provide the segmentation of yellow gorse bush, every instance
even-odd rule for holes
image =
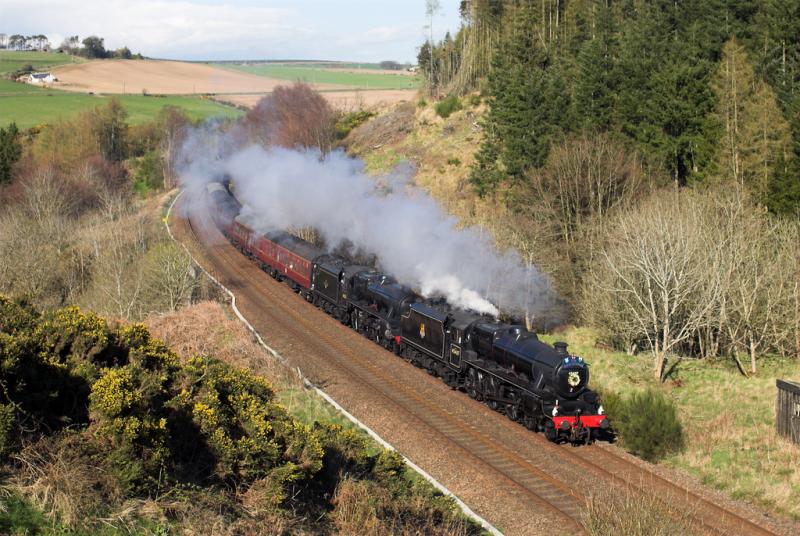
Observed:
[[[43,343],[42,352],[55,363],[63,363],[63,359],[69,355],[84,359],[90,359],[104,350],[110,344],[111,332],[105,320],[91,312],[87,313],[82,312],[78,306],[71,306],[47,313],[37,327],[34,336]]]
[[[113,476],[128,498],[141,498],[167,488],[180,489],[197,485],[218,486],[218,490],[252,490],[259,508],[278,508],[297,495],[300,487],[313,488],[312,481],[329,479],[322,486],[334,485],[342,467],[366,478],[393,478],[399,475],[403,464],[395,457],[372,454],[361,434],[334,426],[307,426],[291,416],[276,399],[272,384],[264,378],[206,356],[197,356],[182,365],[177,356],[139,324],[111,329],[102,318],[72,306],[42,315],[0,296],[0,366],[5,378],[20,378],[10,384],[6,394],[29,415],[48,420],[42,430],[69,426],[79,434],[85,434],[93,457]],[[16,405],[0,406],[0,451],[19,446]]]
[[[104,371],[100,379],[95,382],[90,395],[91,407],[107,417],[114,418],[120,416],[135,404],[140,403],[142,399],[141,394],[135,389],[134,372],[131,366],[117,369],[108,369]]]

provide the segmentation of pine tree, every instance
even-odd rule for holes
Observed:
[[[703,176],[713,159],[713,147],[708,135],[710,126],[708,115],[715,109],[715,96],[709,85],[712,66],[708,59],[710,52],[699,38],[690,38],[682,34],[689,18],[687,11],[692,2],[680,3],[664,0],[658,0],[636,7],[633,20],[627,21],[620,47],[620,89],[617,109],[620,127],[623,133],[635,140],[645,153],[656,157],[663,162],[675,182],[682,185]]]
[[[797,164],[797,158],[788,164],[785,160],[783,154],[778,154],[778,160],[774,167],[766,196],[765,204],[772,213],[787,216],[800,217],[800,168]]]
[[[22,148],[19,139],[19,133],[16,124],[12,122],[6,129],[0,128],[0,186],[10,182],[13,177],[12,172],[13,166],[19,159],[22,152]]]
[[[515,11],[513,28],[509,37],[495,55],[491,72],[488,78],[488,90],[490,108],[484,126],[487,133],[481,147],[478,160],[472,171],[471,181],[482,195],[491,194],[501,181],[498,173],[513,184],[519,182],[528,168],[540,166],[545,162],[554,128],[551,121],[550,82],[548,75],[550,56],[543,48],[537,34],[535,10],[527,3],[523,2]],[[489,173],[491,178],[480,176]],[[495,156],[496,162],[490,161]]]
[[[583,126],[590,129],[610,130],[613,120],[617,82],[616,57],[618,53],[618,43],[616,37],[616,26],[610,6],[602,5],[597,8],[597,24],[596,36],[583,44],[578,57],[579,74],[575,89],[575,99],[578,116]]]
[[[723,178],[729,178],[751,189],[760,200],[766,197],[779,157],[785,169],[790,145],[790,129],[779,108],[774,94],[767,84],[758,80],[745,50],[734,38],[724,45],[722,60],[712,83],[718,102],[715,118],[722,132],[718,150],[718,168]]]

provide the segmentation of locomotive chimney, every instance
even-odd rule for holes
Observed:
[[[563,356],[567,356],[569,355],[567,351],[567,343],[563,342],[557,342],[554,344],[554,348],[557,354]]]

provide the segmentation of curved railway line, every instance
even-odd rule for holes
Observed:
[[[777,528],[766,525],[766,518],[755,522],[744,513],[729,510],[601,446],[575,448],[555,445],[464,395],[452,392],[444,383],[415,368],[295,296],[288,286],[275,282],[225,240],[204,212],[195,217],[174,219],[173,227],[210,272],[237,295],[238,306],[261,333],[271,340],[290,361],[367,424],[439,480],[484,517],[509,534],[575,534],[583,532],[582,513],[588,490],[633,490],[637,493],[660,495],[665,501],[683,501],[701,532],[712,534],[782,534]],[[427,450],[413,449],[422,441]]]

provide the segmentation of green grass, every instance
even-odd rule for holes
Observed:
[[[3,81],[0,85],[0,125],[16,122],[19,128],[25,129],[74,116],[80,112],[107,103],[110,97],[99,96],[44,89]],[[197,97],[183,96],[149,97],[138,95],[127,95],[118,97],[129,112],[129,124],[140,124],[153,119],[165,105],[181,107],[193,121],[201,120],[214,116],[229,118],[241,116],[242,112],[232,107]]]
[[[35,70],[41,70],[52,67],[69,63],[76,63],[85,61],[84,59],[64,54],[45,52],[30,52],[10,51],[2,50],[0,53],[0,75],[15,72],[27,65],[32,65]]]
[[[0,97],[24,94],[34,94],[43,90],[41,88],[28,84],[5,79],[0,79]]]
[[[735,497],[750,501],[800,520],[800,473],[794,469],[800,465],[800,447],[778,436],[775,429],[776,378],[800,379],[800,361],[765,356],[759,359],[759,373],[746,379],[737,370],[731,359],[714,361],[686,360],[680,363],[675,374],[664,384],[659,386],[652,378],[652,360],[649,354],[634,356],[595,348],[596,334],[581,327],[556,336],[542,336],[546,341],[564,340],[569,343],[571,352],[584,357],[591,365],[591,383],[594,388],[622,393],[654,386],[664,391],[676,402],[686,438],[686,451],[667,458],[664,463],[690,472],[707,485],[723,490]]]
[[[362,89],[417,89],[419,85],[419,78],[400,74],[357,73],[331,70],[310,66],[277,64],[238,65],[226,64],[222,64],[218,66],[279,80],[302,81],[314,84],[332,84],[356,87]]]
[[[307,61],[299,60],[295,61],[289,60],[257,60],[244,62],[240,59],[235,61],[228,61],[216,62],[220,65],[224,65],[231,66],[246,63],[257,65],[288,65],[305,68],[315,68],[326,69],[330,68],[341,69],[350,69],[373,70],[381,71],[384,70],[379,63],[338,62],[332,61]]]
[[[0,534],[12,536],[155,536],[170,534],[169,526],[151,521],[136,518],[125,520],[124,527],[117,527],[110,524],[98,524],[90,529],[81,529],[73,530],[64,526],[56,520],[49,519],[30,502],[16,493],[3,489],[0,498]]]

